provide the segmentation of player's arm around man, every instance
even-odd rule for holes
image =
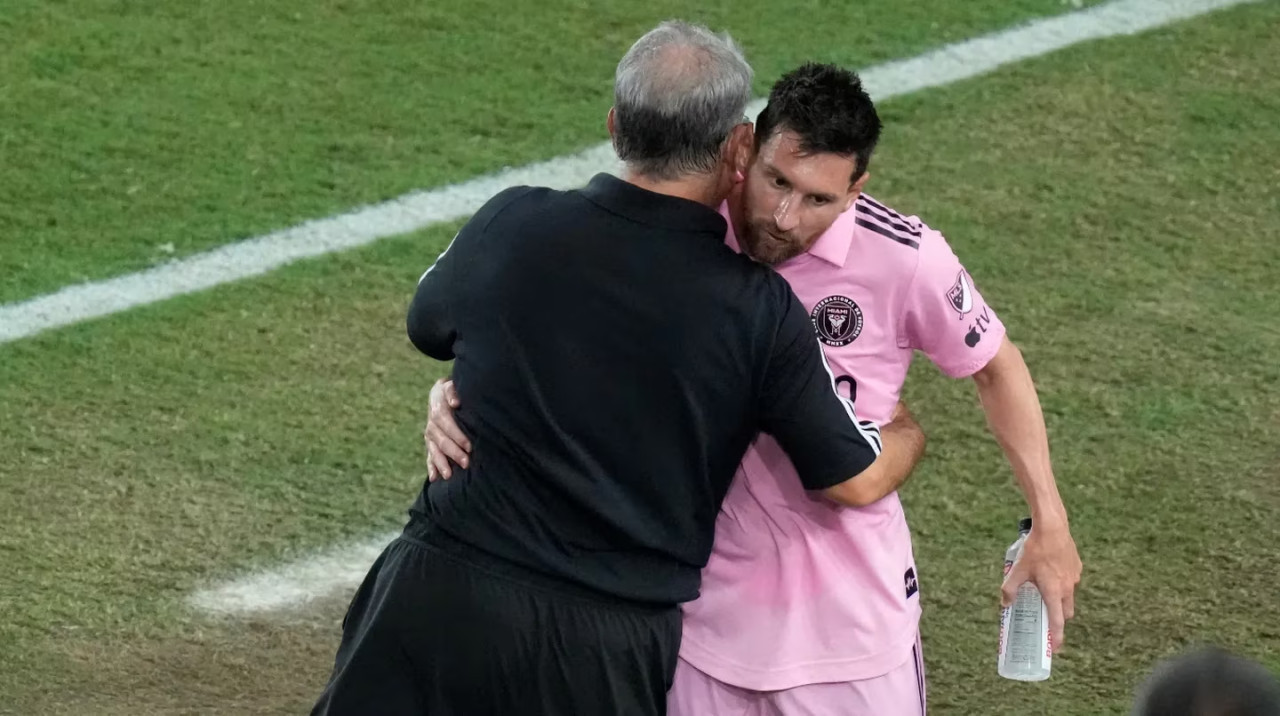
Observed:
[[[860,507],[872,504],[897,490],[908,478],[924,454],[927,438],[905,403],[898,403],[890,422],[879,429],[879,438],[883,446],[874,462],[861,473],[820,492],[826,498],[843,506]],[[466,468],[472,444],[454,418],[453,412],[460,404],[455,385],[451,380],[443,378],[436,381],[429,394],[429,413],[424,435],[429,482],[451,477],[453,464]]]
[[[905,404],[899,401],[890,422],[880,428],[885,447],[873,464],[857,476],[826,489],[822,494],[828,499],[842,505],[852,507],[863,507],[873,504],[899,489],[906,481],[925,452],[925,434]]]

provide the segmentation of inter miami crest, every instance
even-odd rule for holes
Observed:
[[[863,313],[854,301],[844,296],[835,295],[826,298],[816,304],[811,315],[818,337],[824,344],[835,347],[845,346],[855,340],[860,334],[863,327]]]
[[[973,309],[972,289],[970,280],[963,270],[958,273],[956,281],[947,292],[947,297],[951,305],[960,315],[961,319]]]

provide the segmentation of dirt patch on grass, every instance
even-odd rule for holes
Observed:
[[[108,639],[78,639],[59,642],[55,647],[67,665],[63,682],[22,696],[15,713],[128,715],[149,714],[296,714],[308,712],[329,675],[340,634],[340,622],[347,603],[345,598],[325,601],[302,613],[275,615],[247,620],[195,618],[183,624],[177,633],[154,635],[138,634]]]

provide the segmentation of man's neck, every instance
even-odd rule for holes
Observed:
[[[628,169],[623,172],[621,178],[625,181],[641,188],[652,192],[685,199],[699,203],[715,210],[724,199],[723,191],[718,187],[715,177],[702,175],[676,180],[657,180],[639,174]]]

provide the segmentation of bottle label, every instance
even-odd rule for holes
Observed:
[[[1022,680],[1040,680],[1047,678],[1051,667],[1052,641],[1049,633],[1047,608],[1038,590],[1033,583],[1029,582],[1017,586],[1016,595],[1011,605],[1001,609],[998,658],[998,673],[1007,678]],[[1015,559],[1005,559],[1004,572],[1006,579],[1013,567],[1019,545],[1015,544],[1008,553]]]
[[[1000,627],[997,656],[999,662],[1003,663],[1007,650],[1007,630],[1008,622],[1011,610],[1009,607],[1003,607],[1001,611]]]
[[[1001,611],[1000,626],[997,657],[1000,662],[1003,662],[1007,651],[1007,633],[1008,623],[1011,612],[1011,607],[1003,607]],[[1013,567],[1014,561],[1006,559],[1004,563],[1003,573],[1006,577]]]

